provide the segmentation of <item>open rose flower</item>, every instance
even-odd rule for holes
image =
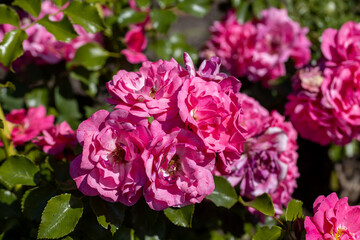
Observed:
[[[323,54],[326,59],[330,61],[339,63],[346,60],[360,60],[360,23],[357,23],[350,21],[342,25],[341,30],[331,29],[326,29],[322,35],[322,39],[321,48]]]
[[[118,109],[110,113],[104,110],[101,110],[95,113],[87,120],[81,123],[77,131],[77,138],[79,142],[83,147],[83,152],[71,162],[70,173],[80,191],[85,195],[94,196],[98,195],[104,199],[111,202],[120,202],[129,206],[135,204],[142,194],[142,188],[146,180],[144,164],[141,155],[151,139],[150,133],[148,129],[148,122],[146,118],[139,118],[124,110]]]
[[[360,238],[360,206],[349,206],[347,196],[339,200],[335,192],[326,197],[322,195],[317,198],[313,204],[314,216],[305,218],[306,240],[356,240]]]
[[[149,149],[145,150],[143,154],[145,161],[146,174],[148,178],[144,191],[144,197],[150,207],[155,210],[162,210],[169,207],[180,207],[201,202],[206,196],[211,194],[215,187],[212,174],[211,172],[214,166],[215,160],[215,154],[207,152],[205,145],[201,139],[192,132],[184,129],[175,128],[169,134],[165,134],[161,129],[160,123],[154,121],[151,125],[151,132],[154,137]]]
[[[40,106],[38,107],[30,108],[26,111],[25,109],[18,109],[13,110],[8,114],[6,116],[6,120],[10,122],[13,126],[11,133],[11,137],[14,145],[22,145],[26,142],[31,140],[40,134],[41,131],[52,127],[54,120],[54,116],[50,115],[51,116],[46,116],[46,110],[44,106]]]
[[[184,71],[174,59],[173,59],[169,61],[160,60],[157,62],[144,62],[138,72],[128,72],[124,70],[120,70],[107,85],[108,92],[110,93],[111,97],[108,102],[116,105],[117,108],[126,110],[135,115],[142,117],[153,117],[161,122],[173,118],[178,114],[177,103],[177,95],[185,79],[180,75],[184,75]]]
[[[44,152],[51,155],[55,155],[57,158],[61,158],[66,157],[70,159],[74,158],[63,151],[74,148],[76,146],[77,142],[76,138],[75,133],[71,128],[68,123],[64,121],[64,122],[51,127],[42,131],[42,135],[33,140],[34,143],[39,146],[42,147]]]
[[[298,155],[296,154],[297,146],[296,142],[297,134],[290,122],[285,122],[283,117],[275,111],[270,114],[260,105],[253,99],[247,96],[242,96],[242,102],[244,106],[244,111],[248,113],[243,116],[244,128],[249,130],[249,134],[245,143],[245,148],[238,159],[231,164],[232,172],[226,176],[233,186],[240,184],[240,194],[250,199],[252,199],[264,193],[270,194],[273,200],[277,215],[282,213],[282,207],[286,205],[291,200],[291,196],[296,187],[296,180],[299,176],[298,170],[296,164]],[[254,124],[261,126],[258,131],[254,130]]]

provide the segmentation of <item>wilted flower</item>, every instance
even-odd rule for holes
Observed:
[[[40,107],[29,108],[27,112],[25,109],[17,109],[13,110],[8,114],[6,116],[6,120],[12,123],[13,127],[11,133],[11,137],[14,145],[21,145],[28,141],[32,140],[34,138],[39,135],[41,131],[50,128],[53,124],[54,120],[54,116],[50,115],[51,116],[46,116],[46,110],[44,106],[38,106]]]
[[[335,192],[326,197],[322,195],[317,198],[313,204],[314,216],[305,218],[306,240],[356,240],[360,238],[360,206],[349,206],[347,196],[339,200]]]

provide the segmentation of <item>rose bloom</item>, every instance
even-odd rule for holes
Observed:
[[[98,195],[106,201],[115,202],[120,202],[128,206],[135,204],[142,194],[142,188],[145,183],[146,179],[144,164],[141,155],[151,139],[150,133],[148,129],[148,120],[133,115],[125,110],[119,109],[110,113],[104,110],[101,110],[95,113],[88,119],[81,123],[77,131],[77,138],[79,142],[83,147],[83,152],[71,162],[70,173],[80,191],[84,194],[90,196],[94,196]]]
[[[147,60],[147,57],[142,53],[145,49],[147,45],[147,40],[145,34],[144,28],[140,26],[134,26],[126,33],[125,37],[125,41],[128,49],[124,49],[120,52],[125,56],[128,61],[129,62],[133,64],[142,62]]]
[[[153,117],[159,121],[166,121],[173,118],[178,114],[177,101],[177,95],[184,81],[183,75],[187,74],[173,58],[169,61],[160,60],[156,62],[143,62],[141,67],[138,72],[128,72],[124,70],[120,70],[106,86],[111,98],[107,100],[110,104],[114,104],[116,108],[126,110],[137,116],[144,117]]]
[[[178,105],[180,117],[187,127],[194,131],[205,143],[210,151],[218,153],[218,170],[228,172],[230,163],[233,159],[238,157],[243,148],[243,144],[245,140],[243,133],[245,131],[240,124],[240,116],[242,112],[238,94],[241,84],[237,79],[218,73],[217,68],[216,59],[203,63],[201,68],[196,73],[193,67],[192,61],[184,54],[185,65],[189,73],[189,77],[185,81],[178,95]],[[209,67],[212,63],[214,68]],[[208,65],[208,72],[206,70]]]
[[[51,127],[42,131],[42,135],[33,140],[35,144],[43,148],[43,151],[48,154],[53,155],[60,159],[64,157],[68,158],[69,160],[73,159],[71,155],[67,154],[66,150],[71,149],[75,147],[77,143],[75,132],[71,128],[68,123],[64,121],[61,123]]]
[[[350,21],[342,25],[341,30],[331,29],[326,29],[322,35],[321,40],[322,38],[321,48],[323,55],[327,60],[338,63],[347,60],[359,60],[360,54],[360,24]]]
[[[146,201],[151,208],[155,210],[162,210],[169,207],[180,207],[201,202],[206,196],[211,194],[215,188],[212,173],[215,161],[215,153],[208,153],[204,142],[194,133],[188,130],[178,128],[174,128],[169,134],[165,134],[162,130],[160,123],[155,120],[150,126],[151,132],[154,138],[149,148],[144,151],[143,156],[145,163],[146,174],[148,178],[144,188],[144,196]]]
[[[240,184],[240,194],[245,197],[252,199],[264,193],[268,193],[272,197],[276,212],[279,216],[282,212],[282,207],[287,205],[297,185],[296,180],[299,176],[298,170],[296,164],[298,156],[296,151],[298,147],[296,142],[297,134],[291,123],[285,122],[283,117],[274,110],[270,115],[254,98],[242,95],[242,105],[246,113],[243,117],[244,128],[248,130],[247,139],[245,143],[245,150],[241,154],[240,158],[231,164],[232,169],[230,174],[226,176],[230,183],[234,186]],[[262,126],[258,129],[254,129],[254,125]]]
[[[347,196],[339,200],[335,192],[326,197],[322,195],[317,198],[313,204],[314,216],[305,218],[306,240],[356,240],[360,238],[360,206],[349,206]]]
[[[270,81],[286,74],[284,65],[291,57],[295,62],[295,67],[299,68],[306,64],[310,59],[310,42],[305,36],[308,30],[305,28],[301,28],[299,24],[290,19],[285,9],[281,9],[270,8],[261,12],[261,16],[259,20],[255,20],[241,24],[237,22],[235,13],[230,11],[223,22],[215,22],[210,29],[212,33],[211,39],[207,42],[205,51],[201,54],[205,57],[216,55],[223,59],[225,67],[233,74],[238,77],[246,76],[252,81],[262,81],[264,86],[268,86]]]
[[[51,116],[46,116],[46,110],[44,106],[30,108],[26,111],[25,109],[17,109],[13,110],[8,114],[6,116],[6,120],[12,124],[11,137],[14,145],[22,145],[26,142],[31,140],[40,134],[41,131],[52,127],[54,120],[54,116],[50,115]]]

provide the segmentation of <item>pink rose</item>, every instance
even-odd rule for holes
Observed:
[[[270,8],[261,12],[261,19],[242,24],[238,23],[234,12],[230,11],[223,23],[215,22],[211,28],[212,36],[206,45],[207,49],[201,54],[206,57],[217,55],[223,59],[225,67],[233,74],[238,77],[246,76],[252,81],[257,81],[261,80],[265,86],[269,86],[269,81],[285,75],[285,64],[290,58],[294,59],[296,68],[304,66],[310,59],[310,42],[305,36],[308,30],[305,28],[301,28],[299,24],[290,19],[285,9],[280,9]]]
[[[55,155],[57,158],[61,158],[66,157],[71,160],[72,156],[67,154],[64,150],[75,148],[77,142],[75,134],[67,122],[64,121],[60,124],[58,124],[42,131],[42,135],[33,140],[34,143],[39,146],[42,147],[44,152],[51,155]]]
[[[14,145],[22,145],[26,142],[31,140],[40,134],[41,131],[50,128],[53,124],[54,120],[54,116],[50,115],[51,116],[46,116],[46,110],[44,106],[38,106],[40,107],[29,108],[27,112],[25,109],[13,110],[8,114],[6,116],[6,120],[13,124],[13,128],[11,132],[11,137]]]
[[[349,206],[347,196],[339,200],[335,192],[326,197],[322,195],[317,198],[313,204],[314,216],[305,218],[306,240],[330,240],[334,239],[349,240],[356,240],[360,238],[360,206]]]
[[[180,207],[201,202],[205,197],[213,192],[215,186],[211,172],[215,162],[215,154],[207,152],[205,145],[201,139],[192,132],[184,129],[176,128],[167,135],[161,129],[160,122],[154,121],[151,125],[151,131],[154,137],[149,148],[144,151],[143,156],[145,163],[146,173],[148,180],[144,189],[144,197],[150,207],[155,210],[162,210],[169,207]]]
[[[132,28],[127,32],[125,36],[125,40],[127,47],[127,49],[122,50],[121,53],[125,56],[128,61],[129,62],[133,64],[142,62],[147,60],[147,57],[142,53],[145,49],[147,45],[147,42],[143,27],[137,26],[135,26]]]
[[[108,99],[109,104],[115,104],[117,108],[126,110],[137,116],[144,117],[151,117],[151,116],[160,121],[165,121],[173,118],[178,114],[177,103],[177,95],[185,79],[181,75],[187,74],[186,73],[173,58],[172,60],[168,61],[159,60],[158,62],[144,62],[138,72],[128,72],[124,70],[120,70],[113,78],[113,80],[107,83],[107,88],[112,98]]]
[[[326,59],[333,62],[339,62],[347,60],[359,60],[360,52],[360,24],[350,21],[342,25],[341,30],[331,29],[326,29],[322,35],[322,39],[321,48],[323,54]]]
[[[144,164],[141,155],[151,139],[150,133],[148,129],[148,120],[145,118],[139,118],[124,110],[119,109],[110,113],[104,110],[101,110],[95,113],[87,120],[81,123],[77,131],[77,138],[79,142],[83,147],[83,153],[73,160],[70,167],[70,173],[80,191],[86,195],[93,196],[98,195],[107,201],[114,202],[118,201],[129,206],[135,204],[142,194],[142,188],[146,180]]]

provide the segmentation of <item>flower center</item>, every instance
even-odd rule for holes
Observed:
[[[117,163],[121,163],[125,162],[125,157],[126,153],[124,149],[120,147],[119,147],[114,150],[116,151],[113,151],[112,156],[113,162]]]
[[[341,236],[346,235],[349,237],[349,240],[355,240],[354,235],[344,226],[340,226],[337,230],[335,234],[335,238],[336,240],[340,240]]]
[[[164,180],[171,184],[175,183],[177,178],[177,174],[181,167],[179,162],[179,158],[180,159],[178,155],[174,155],[167,165],[167,167],[166,169],[162,169],[162,175]]]
[[[153,88],[151,88],[149,95],[151,98],[155,99],[156,90]]]

